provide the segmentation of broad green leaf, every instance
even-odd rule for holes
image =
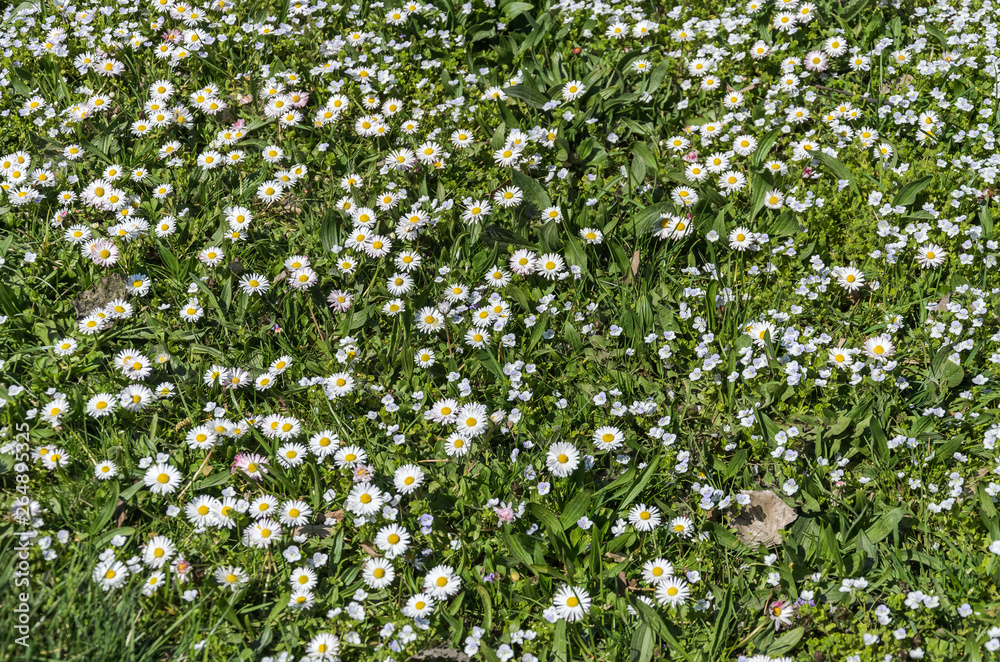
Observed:
[[[767,654],[773,656],[780,656],[792,650],[801,640],[805,632],[805,627],[799,627],[786,632],[777,638],[767,649]]]
[[[933,176],[927,175],[909,183],[901,189],[894,198],[892,204],[893,207],[900,206],[908,206],[914,203],[918,194],[926,188],[933,180]]]
[[[633,599],[630,602],[639,615],[642,622],[648,625],[659,637],[665,641],[675,655],[687,662],[694,662],[685,647],[676,638],[671,632],[660,616],[654,608],[641,601]]]
[[[540,211],[552,205],[544,187],[536,180],[520,171],[514,170],[512,174],[513,183],[523,190],[525,200],[536,207]]]
[[[629,662],[649,662],[652,658],[655,642],[655,637],[651,628],[644,623],[640,623],[637,627],[631,640]]]
[[[567,634],[566,635],[567,623],[565,620],[561,619],[556,622],[554,633],[550,659],[554,662],[569,662],[569,656]]]
[[[989,240],[993,238],[994,230],[994,219],[989,206],[989,200],[983,202],[983,204],[980,209],[979,218],[980,216],[980,223],[983,229],[983,240]]]
[[[640,476],[639,480],[633,485],[631,489],[619,505],[619,509],[626,509],[638,496],[653,477],[658,469],[660,456],[658,455],[651,460]]]
[[[815,151],[810,154],[826,166],[836,176],[838,180],[846,180],[850,182],[850,187],[855,194],[859,193],[858,187],[850,170],[839,160],[823,152]]]
[[[648,206],[639,212],[633,217],[632,222],[637,231],[643,231],[650,227],[665,214],[672,213],[676,207],[672,203],[668,202],[661,202]]]
[[[751,161],[753,167],[758,168],[765,162],[776,140],[782,133],[780,127],[769,132],[759,143],[756,150],[753,155]]]
[[[647,168],[656,170],[656,159],[646,143],[642,142],[637,142],[633,144],[632,151],[633,155],[642,161]]]
[[[566,505],[560,518],[563,529],[569,529],[576,524],[577,521],[588,512],[588,508],[591,500],[592,494],[589,490],[582,490],[577,493],[570,502]]]
[[[865,531],[868,538],[872,544],[877,544],[889,536],[896,529],[906,512],[906,507],[898,507],[885,513],[878,518],[874,524]]]
[[[535,89],[522,85],[516,85],[504,89],[504,92],[510,97],[521,100],[531,107],[539,109],[546,105],[550,100],[546,95]]]
[[[528,509],[531,514],[542,523],[549,535],[550,539],[553,543],[559,540],[565,542],[565,537],[563,533],[563,527],[559,519],[553,512],[543,505],[536,503],[529,503]]]
[[[508,20],[512,20],[518,16],[534,9],[534,5],[524,2],[511,2],[501,7],[502,11]]]
[[[845,8],[839,12],[844,22],[850,23],[866,9],[872,0],[855,0]]]
[[[511,531],[509,526],[504,526],[500,528],[504,543],[517,560],[526,567],[530,569],[535,561],[521,543],[516,534]],[[532,570],[533,575],[535,570]]]

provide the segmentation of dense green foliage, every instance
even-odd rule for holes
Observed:
[[[318,1],[44,0],[6,8],[0,33],[0,481],[8,514],[0,531],[0,657],[6,660],[398,660],[439,645],[488,661],[629,660],[859,662],[990,659],[1000,647],[1000,477],[996,379],[1000,353],[995,187],[1000,89],[997,8],[991,0],[752,0],[744,5],[498,0],[342,4]],[[778,530],[752,537],[754,517]]]

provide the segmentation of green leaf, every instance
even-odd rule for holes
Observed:
[[[224,484],[230,477],[230,473],[226,470],[223,470],[213,475],[205,478],[194,485],[194,490],[199,491]]]
[[[108,544],[114,537],[119,535],[124,536],[130,536],[136,534],[136,529],[133,527],[122,527],[109,530],[94,539],[94,544],[95,548],[101,548]]]
[[[758,420],[759,427],[765,439],[769,442],[773,441],[779,430],[777,426],[770,417],[758,409],[759,410],[754,410]]]
[[[928,175],[911,182],[902,188],[893,199],[892,206],[908,206],[914,203],[918,194],[926,188],[932,182],[933,177]]]
[[[637,156],[633,156],[633,158],[630,170],[631,176],[631,183],[634,185],[642,184],[645,180],[646,174],[646,164]]]
[[[753,176],[751,184],[750,219],[752,221],[763,207],[764,203],[765,193],[769,190],[770,186],[769,182],[760,173]]]
[[[656,166],[656,159],[646,143],[642,142],[637,142],[633,144],[632,151],[633,155],[641,161],[647,168],[655,170]]]
[[[483,366],[499,380],[503,380],[505,377],[503,370],[494,356],[489,352],[485,350],[478,350],[475,355],[478,364]]]
[[[652,459],[644,470],[639,479],[619,505],[619,509],[626,509],[639,494],[642,490],[649,482],[655,474],[658,468],[660,456],[658,455]]]
[[[173,254],[163,246],[158,246],[158,252],[164,264],[172,276],[178,277],[180,270],[179,262]]]
[[[986,492],[984,486],[980,482],[977,493],[981,509],[986,516],[991,519],[995,519],[998,515],[998,511],[992,502],[992,498]]]
[[[550,510],[541,504],[535,503],[530,503],[528,507],[529,512],[542,523],[549,535],[552,542],[559,540],[565,542],[564,530],[560,519]]]
[[[539,109],[545,106],[550,100],[545,94],[535,89],[522,85],[516,85],[504,89],[504,93],[508,96],[525,102],[528,106]]]
[[[730,625],[735,611],[733,596],[734,587],[731,585],[725,590],[723,599],[717,608],[717,613],[712,631],[711,642],[711,659],[715,660],[724,658],[722,650],[730,636]]]
[[[876,548],[864,531],[861,531],[858,536],[856,542],[856,546],[859,552],[868,558],[874,559],[877,555]]]
[[[490,596],[486,589],[480,584],[476,585],[477,592],[483,605],[484,620],[483,627],[489,631],[492,624],[492,604]]]
[[[708,329],[713,332],[717,332],[716,321],[717,308],[716,301],[718,294],[719,284],[717,280],[713,280],[709,285],[705,297],[705,306]]]
[[[582,340],[579,333],[571,321],[567,320],[564,324],[563,331],[563,338],[572,346],[574,350],[579,351],[582,347]]]
[[[771,656],[780,656],[785,653],[792,650],[801,640],[805,632],[804,627],[798,627],[783,634],[774,641],[767,649],[767,654]]]
[[[769,235],[773,237],[781,237],[790,236],[796,234],[800,231],[800,226],[796,215],[789,209],[785,209],[778,217],[769,229]]]
[[[736,476],[739,471],[748,463],[748,452],[744,449],[740,449],[734,456],[727,465],[724,476],[724,480],[729,480]]]
[[[505,122],[501,122],[496,128],[491,138],[490,145],[493,150],[498,150],[503,148],[505,140],[506,126]]]
[[[889,536],[896,529],[906,512],[906,507],[898,507],[885,513],[878,518],[874,524],[865,531],[866,536],[872,544],[876,544]]]
[[[782,133],[780,127],[769,132],[761,141],[752,157],[751,163],[754,168],[758,168],[764,163],[776,140]]]
[[[511,2],[501,7],[502,11],[509,21],[524,13],[533,10],[534,6],[525,2]]]
[[[655,67],[650,77],[649,84],[646,91],[653,94],[661,85],[666,75],[668,68],[670,65],[670,60],[664,59],[660,64]]]
[[[483,230],[481,238],[485,244],[491,247],[498,245],[504,246],[509,245],[532,249],[536,251],[539,250],[537,245],[510,231],[497,225],[488,225]]]
[[[504,543],[513,555],[515,559],[530,570],[535,561],[521,543],[516,534],[512,533],[509,526],[505,526],[501,528],[501,533]],[[531,574],[536,574],[533,569]]]
[[[567,623],[564,619],[560,619],[556,624],[553,637],[552,650],[552,654],[550,658],[553,662],[569,662],[568,646],[568,642],[566,634],[566,627]]]
[[[110,521],[117,506],[119,498],[119,486],[117,482],[111,483],[111,492],[102,498],[104,499],[104,504],[98,516],[93,521],[88,532],[92,535],[95,535]]]
[[[980,223],[983,229],[983,240],[989,240],[993,238],[994,230],[994,220],[991,212],[989,208],[989,203],[987,200],[980,209]]]
[[[633,607],[639,615],[642,622],[650,627],[659,637],[665,641],[675,655],[688,662],[693,662],[691,657],[670,631],[654,608],[641,601],[632,598],[630,601]]]
[[[544,187],[537,180],[519,171],[515,170],[511,172],[514,184],[521,188],[524,193],[525,200],[536,207],[540,211],[552,205]]]
[[[953,352],[952,346],[945,346],[937,352],[932,361],[929,377],[931,381],[939,385],[941,390],[949,390],[960,385],[964,379],[965,375],[963,368],[951,360],[950,357]]]
[[[144,486],[144,482],[141,480],[128,488],[120,494],[119,498],[123,501],[127,502]]]
[[[216,348],[210,347],[197,343],[193,343],[188,346],[193,354],[200,354],[212,356],[220,360],[225,360],[225,354]]]
[[[850,182],[851,189],[855,194],[859,193],[857,185],[851,172],[842,162],[826,153],[816,151],[810,155],[813,156],[831,170],[838,180],[846,180]]]
[[[634,216],[632,220],[633,226],[638,230],[645,230],[661,218],[661,215],[673,212],[674,208],[673,203],[667,202],[660,202],[649,206],[643,209]]]
[[[566,253],[565,257],[569,265],[575,265],[580,267],[582,271],[586,272],[587,268],[587,257],[580,240],[575,237],[571,236],[567,240],[565,245]]]
[[[944,569],[942,562],[938,559],[930,556],[924,553],[913,550],[901,550],[896,553],[896,557],[901,561],[905,563],[919,563],[935,570],[940,571]]]
[[[631,640],[629,662],[649,662],[652,658],[655,641],[655,637],[651,628],[644,623],[640,623],[636,629]]]
[[[726,527],[718,523],[710,523],[710,527],[712,531],[713,536],[717,542],[726,548],[730,549],[741,545],[739,539]]]
[[[925,27],[926,31],[938,41],[942,49],[947,50],[949,47],[947,43],[947,39],[943,32],[930,22],[926,22]]]
[[[871,0],[856,0],[840,12],[840,15],[844,22],[850,23],[854,18],[861,14],[867,7],[870,4]]]
[[[588,512],[592,494],[590,490],[582,490],[577,493],[570,502],[566,505],[560,518],[560,521],[564,530],[568,529],[575,525],[580,518]]]

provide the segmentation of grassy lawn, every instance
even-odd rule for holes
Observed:
[[[0,24],[0,660],[29,661],[397,660],[432,649],[487,662],[789,662],[989,661],[1000,648],[1000,421],[996,388],[1000,343],[996,178],[999,171],[1000,25],[995,0],[751,0],[747,2],[398,1],[234,0],[14,0]]]

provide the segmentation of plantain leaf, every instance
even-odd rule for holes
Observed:
[[[906,513],[906,507],[898,507],[881,515],[872,526],[867,529],[865,533],[869,541],[874,545],[888,537],[896,528]]]
[[[525,200],[536,207],[540,211],[552,205],[544,187],[538,181],[523,173],[516,170],[512,172],[512,177],[514,184],[521,188],[524,193]]]
[[[522,85],[516,85],[504,89],[505,94],[511,97],[521,100],[533,108],[540,109],[546,105],[550,101],[548,97],[538,90]]]
[[[831,170],[838,180],[847,180],[852,190],[857,194],[859,191],[853,175],[851,172],[842,162],[826,153],[818,152],[814,152],[813,156]]]
[[[928,175],[911,182],[902,188],[893,199],[892,206],[908,206],[914,203],[918,194],[928,186],[934,178]]]

